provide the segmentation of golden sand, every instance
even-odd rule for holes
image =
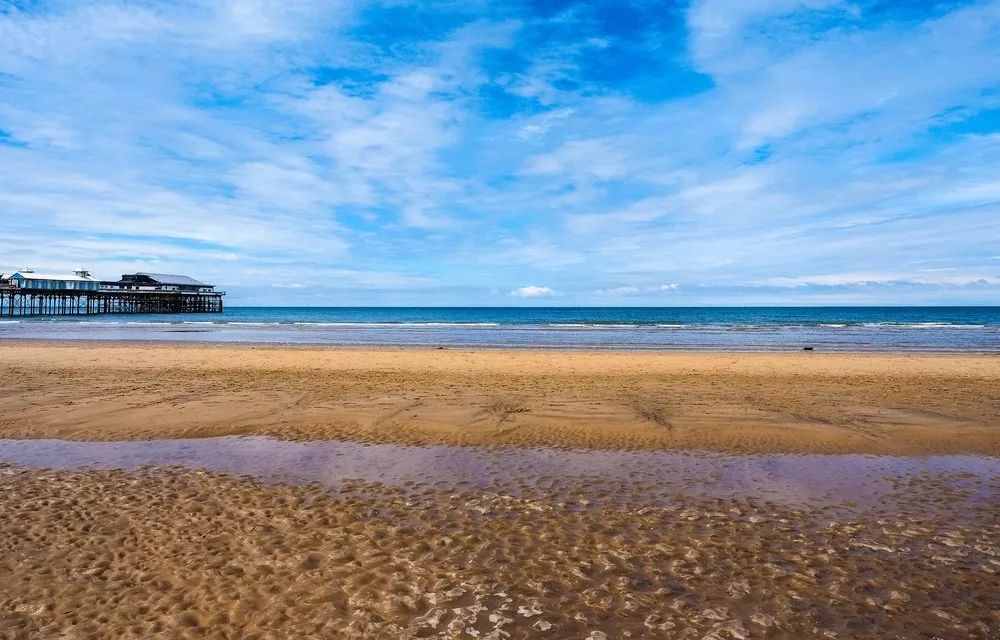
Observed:
[[[742,452],[884,453],[893,454],[968,453],[1000,454],[1000,357],[989,355],[923,355],[913,354],[576,352],[370,349],[5,342],[0,347],[0,437],[110,440],[260,434],[289,439],[348,439],[402,443],[544,445],[601,448],[695,448]]]

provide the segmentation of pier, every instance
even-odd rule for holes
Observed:
[[[28,268],[6,277],[0,276],[0,317],[43,316],[63,316],[109,314],[222,313],[224,292],[215,290],[214,286],[181,275],[144,273],[124,274],[118,281],[101,281],[93,278],[87,270],[77,270],[71,275],[56,275],[38,274]]]

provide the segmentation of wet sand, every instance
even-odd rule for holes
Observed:
[[[338,439],[409,444],[550,446],[609,449],[699,449],[731,452],[864,453],[907,455],[970,453],[1000,455],[1000,356],[958,355],[785,353],[477,351],[418,349],[373,349],[0,342],[0,437],[117,440],[258,434],[297,440]]]
[[[183,470],[57,472],[0,468],[0,632],[4,638],[104,639],[109,638],[538,638],[992,638],[1000,626],[1000,534],[996,501],[966,510],[961,518],[918,515],[921,503],[953,501],[954,491],[938,480],[901,484],[891,500],[908,507],[890,518],[859,514],[847,517],[825,508],[791,508],[756,499],[700,499],[683,496],[670,506],[641,502],[643,487],[636,485],[625,503],[593,504],[589,488],[547,487],[531,481],[520,496],[415,483],[402,487],[357,482],[334,492],[322,486],[265,486],[251,480]]]

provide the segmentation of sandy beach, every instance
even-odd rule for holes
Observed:
[[[795,353],[480,351],[421,349],[369,349],[7,342],[0,344],[0,436],[10,438],[55,438],[109,440],[260,434],[286,439],[345,439],[412,444],[490,444],[600,448],[703,449],[736,452],[863,453],[914,455],[949,453],[1000,454],[1000,358],[988,355],[920,355]]]
[[[0,639],[347,638],[613,639],[618,638],[994,638],[1000,626],[1000,471],[1000,359],[992,356],[792,353],[662,353],[358,349],[0,342],[0,437],[16,440],[0,450]],[[38,438],[108,442],[105,459]],[[114,465],[150,447],[165,462]],[[173,448],[146,441],[184,439]],[[964,468],[955,453],[978,462]]]

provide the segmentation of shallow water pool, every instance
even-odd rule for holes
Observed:
[[[598,500],[628,500],[639,496],[660,501],[678,495],[717,498],[749,497],[797,507],[842,507],[880,511],[913,509],[912,497],[931,486],[948,491],[946,504],[917,503],[917,508],[955,510],[963,505],[978,506],[1000,503],[1000,458],[965,455],[906,457],[863,455],[733,454],[707,452],[570,450],[539,448],[413,446],[336,441],[286,441],[257,436],[115,442],[0,439],[0,463],[37,468],[70,469],[135,469],[145,466],[177,466],[251,477],[268,483],[319,483],[338,490],[348,481],[359,480],[398,486],[429,486],[517,493],[536,489],[584,491]]]

